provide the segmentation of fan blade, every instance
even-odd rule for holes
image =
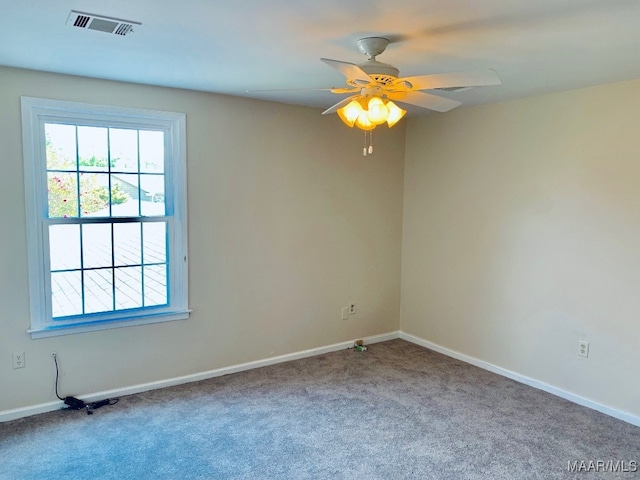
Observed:
[[[247,90],[244,92],[249,93],[260,93],[283,92],[304,92],[325,91],[329,91],[335,94],[342,94],[355,93],[360,92],[361,88],[359,87],[331,87],[327,88],[299,88],[277,89],[269,89]]]
[[[367,74],[356,64],[323,58],[320,59],[322,61],[333,68],[337,70],[348,79],[362,85],[369,85],[374,80]]]
[[[406,92],[391,92],[386,96],[392,100],[418,106],[440,112],[446,112],[462,104],[462,102],[438,96],[423,92],[413,91]]]
[[[342,88],[334,88],[330,89],[331,93],[337,94],[358,93],[361,91],[361,87],[346,87]]]
[[[390,88],[398,85],[402,91],[406,85],[405,82],[409,82],[411,86],[410,90],[424,90],[441,88],[501,85],[501,81],[494,70],[476,70],[478,71],[460,72],[417,76],[401,78],[397,79]]]
[[[356,98],[360,97],[358,96],[360,95],[352,95],[352,96],[345,98],[322,113],[323,115],[328,114],[334,113],[339,109],[346,105]]]
[[[333,93],[334,90],[342,90],[342,87],[336,88],[338,87],[330,87],[326,88],[290,88],[268,89],[245,90],[245,93],[257,93],[280,92],[302,92],[323,91],[330,91]]]

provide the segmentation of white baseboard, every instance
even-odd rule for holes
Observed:
[[[497,366],[481,360],[441,346],[416,336],[401,332],[399,337],[405,340],[464,362],[511,379],[549,393],[570,401],[579,405],[584,406],[621,420],[636,426],[640,426],[640,417],[594,401],[566,391],[554,386],[520,374]]]
[[[350,340],[326,346],[319,347],[265,359],[183,376],[116,389],[98,392],[77,397],[86,402],[90,402],[108,398],[113,398],[187,383],[204,380],[216,377],[294,360],[320,355],[353,347],[354,341]],[[64,407],[59,400],[0,412],[0,423],[60,409]],[[399,338],[401,332],[396,331],[363,338],[366,344],[371,344]]]
[[[572,402],[592,409],[634,425],[640,426],[640,417],[574,394],[548,384],[439,345],[416,336],[399,331],[363,338],[367,345],[399,338],[467,363],[563,398]],[[265,359],[178,377],[116,389],[98,392],[80,397],[84,401],[90,402],[106,398],[118,397],[212,378],[257,368],[342,350],[354,346],[352,340]],[[0,412],[0,423],[47,412],[57,410],[63,407],[59,401],[54,401]]]

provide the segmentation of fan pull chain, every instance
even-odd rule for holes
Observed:
[[[364,141],[363,152],[363,156],[372,155],[373,153],[372,136],[373,138],[373,130],[366,131],[365,129],[364,134]],[[369,134],[368,144],[367,142],[367,134]]]
[[[367,157],[367,132],[365,129],[364,134],[364,141],[363,152],[363,156]]]

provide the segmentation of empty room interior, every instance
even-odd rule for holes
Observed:
[[[640,39],[638,2],[622,0],[511,2],[440,1],[216,2],[115,1],[0,2],[5,40],[0,44],[0,332],[0,478],[351,478],[565,478],[579,471],[627,479],[637,475],[640,456]]]

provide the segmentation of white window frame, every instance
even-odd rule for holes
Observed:
[[[31,327],[28,331],[32,338],[38,338],[176,320],[188,319],[190,311],[188,307],[188,267],[186,149],[186,115],[181,113],[108,106],[21,96],[25,195]],[[48,122],[98,126],[164,130],[165,134],[165,189],[168,249],[168,306],[143,308],[132,311],[113,311],[98,315],[76,317],[72,320],[52,320],[51,289],[48,235],[48,207],[46,141],[44,125]]]

